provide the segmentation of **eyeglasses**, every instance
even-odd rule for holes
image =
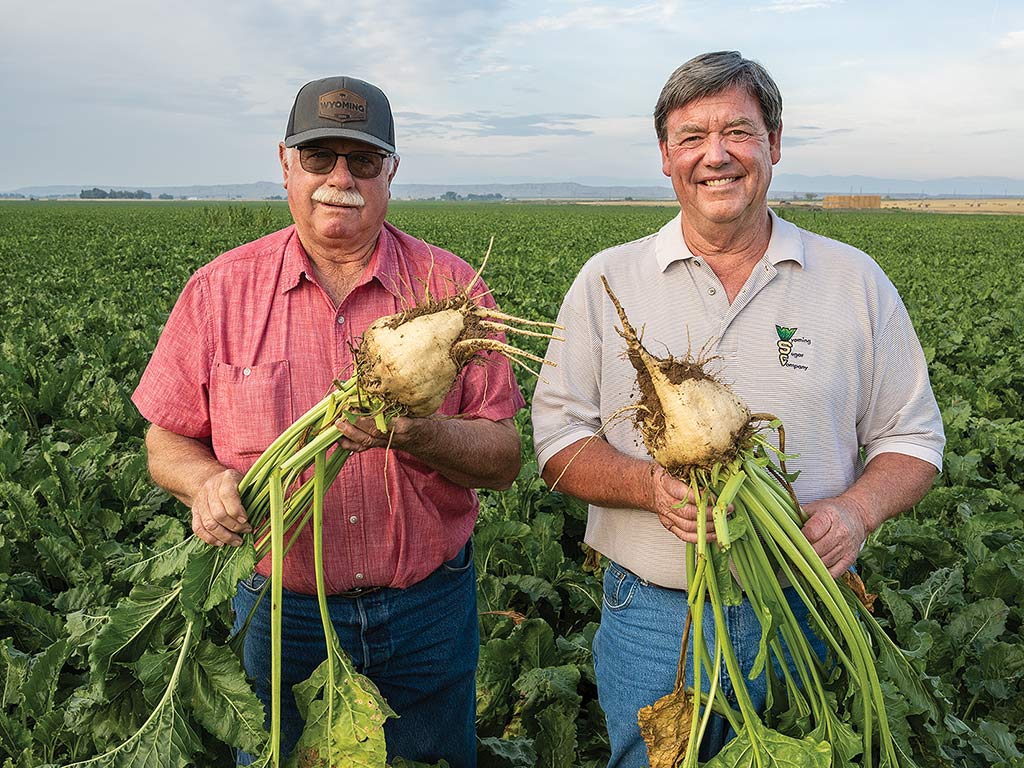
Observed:
[[[382,171],[384,159],[392,155],[375,152],[359,150],[345,153],[338,153],[326,147],[299,147],[299,157],[301,168],[310,173],[324,175],[331,173],[336,166],[337,158],[344,157],[350,174],[355,178],[364,179],[376,178]]]

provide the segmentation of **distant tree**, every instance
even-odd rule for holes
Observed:
[[[449,190],[442,195],[440,199],[447,201],[454,201],[459,199],[459,195],[453,191]]]
[[[815,193],[805,193],[804,198],[808,201],[814,200],[817,196]]]
[[[161,193],[158,197],[159,200],[172,200],[174,199],[173,195],[165,193]]]

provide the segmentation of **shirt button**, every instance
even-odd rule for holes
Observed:
[[[716,290],[714,287],[710,287],[708,290],[708,294],[710,295],[714,295],[716,294]]]
[[[244,376],[247,376],[251,375],[251,368],[247,367],[245,368],[244,368],[242,372]]]
[[[350,523],[355,524],[358,522],[358,518],[356,515],[352,515],[349,519]]]
[[[695,259],[694,262],[693,262],[695,266],[699,267],[701,266],[701,262],[700,261]]]
[[[365,578],[363,573],[356,573],[354,577],[358,580],[362,580]]]
[[[337,317],[337,323],[340,325],[344,324],[345,320],[346,319],[342,316]]]

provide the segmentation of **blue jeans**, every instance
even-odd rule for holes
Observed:
[[[648,766],[646,746],[639,731],[637,716],[639,710],[673,691],[688,607],[686,591],[667,589],[651,584],[613,562],[606,569],[603,582],[604,594],[600,625],[593,642],[593,656],[600,703],[605,713],[611,749],[609,768],[639,768]],[[740,606],[725,608],[725,620],[741,669],[749,673],[759,649],[761,626],[749,602],[745,600]],[[733,735],[725,718],[713,714],[701,745],[700,760],[707,760],[716,754]],[[754,705],[760,710],[764,707],[767,691],[767,676],[763,673],[755,680],[745,680]],[[794,589],[786,588],[785,594],[798,622],[806,628],[807,611]],[[709,604],[703,614],[703,635],[710,651],[715,646],[715,627],[713,612]],[[733,686],[723,664],[719,684],[732,706],[737,709]],[[686,661],[686,681],[692,687],[693,641],[692,627]],[[809,629],[805,631],[820,659],[825,657],[825,645]],[[703,674],[702,688],[707,693],[710,680]],[[795,675],[794,665],[786,652],[788,665]]]
[[[430,764],[444,759],[454,768],[476,766],[475,705],[475,674],[479,652],[475,570],[471,540],[456,556],[420,582],[406,589],[384,588],[354,598],[328,597],[329,613],[343,648],[351,657],[357,670],[371,679],[400,718],[389,718],[383,726],[389,764],[397,756]],[[283,591],[282,754],[287,756],[297,742],[303,727],[292,693],[292,686],[307,679],[327,655],[316,596]],[[256,692],[265,705],[268,728],[271,703],[270,599],[268,595],[260,604],[245,637],[243,662],[248,675],[254,679]],[[234,602],[236,632],[240,629],[266,579],[256,574],[240,583]],[[250,765],[253,757],[240,752],[238,765]]]

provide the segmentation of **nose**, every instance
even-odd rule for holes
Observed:
[[[355,184],[354,179],[349,170],[346,157],[338,156],[334,167],[323,183],[343,189],[349,189],[353,188]]]
[[[720,132],[712,132],[707,135],[704,144],[704,163],[709,166],[716,167],[726,164],[731,157],[727,147],[727,144]]]

